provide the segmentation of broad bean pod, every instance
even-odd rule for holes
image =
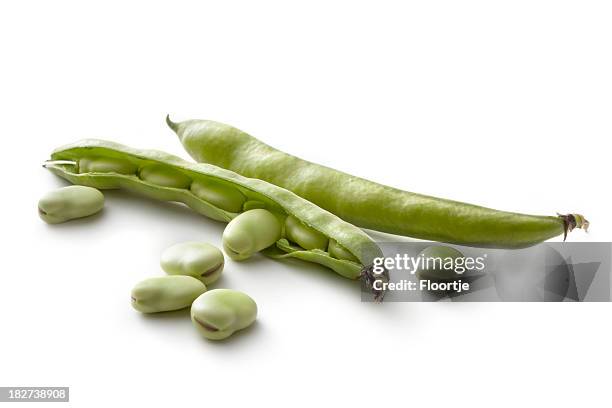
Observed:
[[[367,275],[374,258],[382,256],[381,250],[368,235],[361,230],[289,191],[261,180],[247,178],[225,169],[208,164],[194,164],[160,151],[135,149],[117,143],[94,139],[88,139],[58,148],[44,166],[55,174],[73,183],[103,189],[126,189],[158,200],[182,202],[200,214],[218,221],[228,222],[257,208],[266,210],[274,214],[280,223],[292,216],[290,224],[300,223],[300,233],[304,242],[309,242],[307,235],[311,232],[311,240],[321,243],[320,236],[325,236],[325,242],[334,242],[330,249],[314,245],[312,249],[300,247],[298,242],[291,242],[286,235],[287,226],[282,227],[278,240],[261,252],[273,258],[295,258],[325,266],[346,278],[355,279]],[[207,185],[214,186],[211,190],[204,191]]]
[[[242,131],[229,125],[208,120],[190,120],[176,124],[167,116],[166,121],[171,129],[175,131],[187,152],[197,161],[213,164],[236,172],[244,176],[261,179],[289,190],[353,224],[364,228],[423,239],[477,247],[510,248],[528,247],[562,234],[566,237],[568,232],[576,228],[588,229],[589,222],[579,214],[548,216],[530,215],[496,210],[480,206],[404,191],[361,178],[327,167],[306,161],[278,150]]]

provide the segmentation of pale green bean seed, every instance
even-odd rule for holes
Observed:
[[[116,158],[97,156],[92,157],[85,157],[79,160],[79,173],[106,173],[129,174],[135,174],[137,169],[136,165],[127,160]]]
[[[222,252],[214,246],[208,243],[191,241],[175,244],[163,251],[161,258],[161,266],[164,271],[170,275],[184,275],[191,276],[200,280],[205,284],[208,285],[216,281],[221,275],[224,265],[224,257]]]
[[[201,334],[208,339],[213,340],[220,340],[228,337],[238,330],[244,329],[249,326],[256,320],[257,312],[257,306],[253,299],[244,293],[235,290],[227,289],[215,289],[200,295],[193,303],[191,307],[191,318],[194,325]]]
[[[198,197],[206,201],[223,210],[236,213],[241,211],[246,198],[238,189],[210,180],[194,180],[190,188],[192,193]]]
[[[177,188],[187,188],[191,185],[191,180],[188,176],[169,167],[153,164],[144,166],[140,170],[139,175],[141,179],[152,184],[164,187]]]
[[[334,240],[330,238],[328,248],[328,253],[333,257],[338,259],[347,260],[355,262],[359,262],[359,260],[345,248],[338,243]]]
[[[92,215],[100,211],[104,205],[104,195],[97,189],[91,187],[76,185],[72,185],[54,190],[44,195],[38,202],[38,210],[40,218],[46,222],[52,224],[60,223],[74,219]]]
[[[301,247],[308,250],[315,249],[326,250],[328,245],[328,238],[324,235],[312,228],[304,224],[295,217],[290,215],[285,219],[285,234],[288,239],[296,243]]]
[[[234,218],[226,227],[223,233],[223,247],[227,254],[234,260],[238,261],[246,259],[258,252],[272,245],[281,238],[281,223],[275,215],[269,211],[264,209],[254,209],[245,212]]]
[[[417,257],[421,258],[420,264],[416,271],[417,277],[420,279],[443,280],[455,280],[462,276],[455,271],[458,265],[462,264],[461,260],[465,257],[460,251],[452,247],[440,245],[426,247]]]
[[[206,286],[199,280],[190,276],[176,275],[156,277],[143,280],[134,287],[131,293],[132,306],[137,310],[143,313],[153,313],[183,309],[191,305],[195,299],[206,291]]]

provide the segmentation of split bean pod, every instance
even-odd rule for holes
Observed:
[[[55,150],[45,167],[57,175],[75,184],[89,186],[101,189],[126,189],[159,200],[182,202],[199,213],[215,220],[229,223],[223,235],[224,248],[230,257],[239,260],[245,259],[259,251],[272,258],[295,258],[325,266],[345,277],[355,279],[361,277],[376,257],[382,256],[381,250],[368,235],[361,230],[289,191],[261,180],[246,178],[230,171],[208,164],[194,164],[160,151],[135,149],[112,142],[91,139],[78,142]],[[173,254],[166,259],[164,268],[171,273],[182,273],[193,276],[198,276],[200,261],[190,266],[180,265]]]

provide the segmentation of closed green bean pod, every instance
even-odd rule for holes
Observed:
[[[181,202],[201,214],[218,221],[229,222],[251,208],[264,208],[278,217],[278,232],[282,231],[282,222],[288,216],[292,216],[304,226],[319,234],[340,244],[351,256],[337,258],[322,249],[306,249],[290,243],[282,236],[271,246],[262,250],[265,255],[276,258],[292,257],[323,265],[348,278],[357,279],[372,263],[374,258],[382,256],[381,250],[368,235],[361,230],[289,191],[261,180],[247,178],[225,169],[208,164],[194,164],[160,151],[135,149],[119,144],[103,140],[89,139],[56,149],[51,156],[51,160],[46,162],[45,167],[57,175],[75,184],[95,187],[99,189],[126,189],[159,200]],[[104,161],[131,163],[134,171],[130,175],[113,171],[105,172],[101,171],[89,172],[79,168],[79,163],[91,157]],[[227,200],[233,204],[228,207],[222,199],[215,198],[213,203],[205,200],[206,194],[189,188],[195,183],[200,186],[213,185],[215,190],[209,196],[216,197],[225,190],[232,191]],[[234,212],[218,207],[215,203],[220,203],[227,208],[238,209],[235,203],[244,202],[240,211]],[[261,250],[262,243],[258,243],[255,250]]]
[[[548,216],[529,215],[496,210],[475,205],[404,191],[364,179],[327,167],[306,161],[278,150],[236,128],[222,123],[206,120],[192,120],[176,123],[167,118],[167,123],[176,133],[187,151],[196,161],[213,164],[236,172],[244,176],[257,178],[287,189],[357,226],[399,235],[471,246],[509,248],[527,247],[568,232],[575,228],[587,229],[589,223],[579,214]]]

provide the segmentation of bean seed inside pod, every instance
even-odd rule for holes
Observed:
[[[223,246],[225,251],[232,259],[237,261],[246,259],[250,257],[255,253],[269,247],[281,238],[281,224],[277,217],[270,211],[263,209],[254,209],[245,212],[239,215],[229,222],[223,233]]]
[[[38,203],[38,212],[41,219],[48,223],[53,224],[60,223],[74,219],[92,215],[100,211],[104,205],[104,195],[97,189],[91,187],[76,185],[56,189],[48,193],[41,198]]]
[[[191,318],[194,325],[199,332],[205,337],[211,340],[219,340],[227,338],[237,331],[245,328],[249,326],[256,320],[257,312],[257,306],[253,299],[244,293],[235,290],[227,289],[215,289],[200,295],[193,303],[191,307]]]
[[[98,156],[94,156],[92,157],[84,157],[79,160],[79,173],[106,173],[129,174],[136,174],[137,166],[129,161],[124,159]]]
[[[131,293],[132,306],[137,310],[143,313],[153,313],[183,309],[191,305],[196,298],[206,291],[206,287],[201,281],[190,276],[176,275],[171,275],[146,279],[137,284],[133,289]]]
[[[330,255],[338,259],[347,260],[355,262],[359,262],[357,258],[345,248],[336,241],[330,238],[328,247],[328,251]]]
[[[190,188],[192,193],[198,197],[206,201],[223,210],[236,213],[241,211],[246,198],[238,189],[212,180],[202,179],[204,180],[194,180]]]
[[[173,245],[164,250],[161,257],[161,266],[164,271],[171,275],[184,275],[191,276],[200,280],[205,284],[208,285],[216,281],[221,275],[224,265],[224,257],[222,251],[210,244],[202,242],[189,241],[191,242],[184,242]]]
[[[140,169],[139,176],[142,180],[149,182],[149,183],[164,187],[177,188],[185,189],[189,187],[191,183],[190,177],[176,170],[165,166],[154,164],[144,166]]]
[[[308,250],[315,249],[326,250],[328,245],[328,238],[324,235],[312,228],[304,224],[295,217],[290,215],[286,218],[285,225],[285,233],[288,239],[296,243],[301,247]]]

